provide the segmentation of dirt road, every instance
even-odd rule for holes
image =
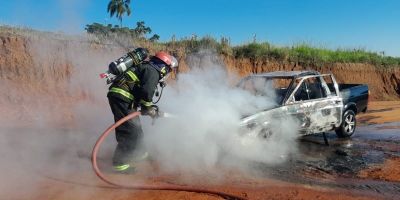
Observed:
[[[162,184],[186,186],[192,186],[226,192],[252,199],[395,199],[400,193],[400,136],[400,102],[371,102],[369,112],[358,117],[359,126],[355,135],[351,140],[337,139],[334,133],[328,134],[330,145],[326,146],[321,135],[307,136],[299,140],[299,152],[289,157],[286,162],[276,166],[269,166],[258,163],[251,163],[254,174],[249,175],[230,169],[220,176],[206,175],[161,173],[157,168],[156,164],[142,163],[137,174],[131,175],[122,175],[108,174],[112,179],[128,184],[146,184],[153,185]],[[112,188],[99,180],[92,172],[89,157],[91,148],[82,146],[79,135],[73,130],[57,130],[60,134],[43,133],[42,130],[27,130],[10,130],[5,134],[13,134],[17,132],[25,132],[33,137],[46,137],[48,141],[63,141],[56,143],[49,142],[45,144],[38,142],[22,143],[17,140],[0,141],[0,145],[7,145],[31,150],[27,152],[0,152],[2,157],[13,162],[2,163],[1,167],[2,179],[0,183],[0,199],[112,199],[125,200],[130,199],[167,200],[186,199],[201,200],[222,198],[215,196],[184,192],[160,191],[135,191]],[[106,163],[110,156],[104,153],[100,159],[103,168],[107,168]],[[97,135],[93,135],[86,143],[94,142]],[[51,147],[43,150],[42,146]]]

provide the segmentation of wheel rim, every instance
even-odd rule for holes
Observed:
[[[344,128],[345,132],[350,134],[354,132],[355,126],[355,119],[354,115],[350,114],[351,115],[347,115],[345,118],[344,124]]]

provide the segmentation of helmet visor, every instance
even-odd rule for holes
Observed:
[[[178,67],[178,63],[177,59],[173,56],[171,56],[171,63],[170,68],[173,69],[177,67]]]

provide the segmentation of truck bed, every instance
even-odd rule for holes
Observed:
[[[364,84],[339,84],[339,90],[341,95],[343,99],[343,103],[345,106],[351,104],[351,103],[355,103],[357,108],[357,113],[362,112],[366,112],[368,104],[369,93],[368,92],[368,85]]]
[[[368,104],[368,99],[369,97],[368,90],[369,92],[368,85],[364,84],[338,84],[339,86],[339,91],[343,99],[343,103],[345,106],[351,104],[351,103],[355,103],[357,108],[357,113],[362,112],[366,112]],[[328,87],[332,89],[333,88],[333,84],[328,84]]]

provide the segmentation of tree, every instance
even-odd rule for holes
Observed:
[[[145,22],[144,21],[141,21],[137,22],[137,27],[134,29],[137,36],[139,37],[143,37],[147,34],[151,33],[152,31],[150,27],[145,26]]]
[[[103,26],[102,24],[96,23],[92,23],[94,24],[86,25],[85,31],[86,29],[87,33],[98,35],[104,35],[104,36],[108,34],[109,34],[109,33],[111,29],[112,28],[110,24],[108,25],[110,26]]]
[[[157,42],[160,38],[161,37],[157,34],[154,34],[150,39],[149,37],[149,41],[153,42]]]
[[[106,26],[102,24],[98,23],[87,24],[85,28],[87,32],[87,33],[102,37],[117,36],[125,36],[129,38],[136,39],[144,40],[148,40],[152,42],[157,42],[160,38],[159,34],[154,34],[149,38],[146,36],[152,32],[151,28],[145,25],[145,22],[141,21],[137,22],[137,26],[133,29],[132,29],[128,27],[120,27],[119,25],[115,25],[109,24]]]
[[[109,4],[108,3],[107,11],[110,13],[110,17],[113,17],[115,14],[118,19],[119,19],[120,23],[120,27],[122,27],[122,17],[126,12],[127,16],[130,16],[131,12],[130,5],[130,0],[110,0]]]

